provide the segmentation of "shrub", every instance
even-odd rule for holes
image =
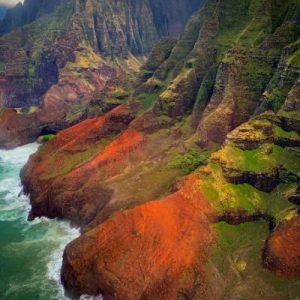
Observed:
[[[189,174],[195,170],[205,162],[209,155],[210,154],[206,151],[202,152],[193,149],[186,152],[188,153],[183,154],[179,154],[174,157],[169,163],[168,166],[171,168],[178,169],[182,170],[185,174]]]

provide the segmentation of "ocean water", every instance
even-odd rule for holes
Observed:
[[[62,262],[62,256],[65,245],[79,235],[78,230],[71,228],[68,223],[56,220],[50,220],[46,218],[38,219],[32,222],[27,222],[27,217],[30,207],[28,198],[23,195],[19,196],[22,189],[19,176],[20,171],[27,161],[30,155],[38,149],[38,144],[30,144],[10,151],[4,151],[0,150],[0,299],[11,300],[31,300],[68,299],[65,295],[60,280],[60,270]]]

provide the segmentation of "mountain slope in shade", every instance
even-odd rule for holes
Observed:
[[[234,0],[209,1],[189,19],[180,38],[164,38],[154,47],[148,60],[142,67],[132,89],[121,105],[98,117],[86,120],[59,133],[33,156],[21,173],[25,191],[31,195],[32,210],[29,218],[44,216],[66,218],[83,229],[83,234],[65,249],[62,278],[66,288],[76,294],[95,294],[102,292],[107,298],[124,299],[182,299],[231,299],[239,297],[246,299],[294,299],[299,293],[299,225],[299,150],[300,144],[299,69],[300,7],[298,1],[256,0],[240,1],[238,6]]]
[[[0,6],[0,21],[2,21],[5,16],[6,12],[7,12],[7,8],[3,6]]]
[[[8,10],[4,18],[0,24],[0,35],[7,33],[14,30],[19,27],[31,23],[43,15],[51,13],[60,6],[71,1],[67,0],[60,1],[62,0],[47,1],[43,0],[42,1],[36,0],[25,0],[23,4],[20,2],[14,7],[6,9]]]

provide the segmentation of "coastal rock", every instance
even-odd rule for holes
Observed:
[[[209,220],[213,212],[210,205],[203,197],[199,191],[196,178],[192,175],[178,192],[158,201],[151,202],[131,210],[117,213],[105,223],[88,232],[67,246],[64,255],[62,278],[66,287],[77,294],[86,293],[92,294],[103,293],[105,297],[117,299],[174,299],[182,297],[203,297],[214,299],[219,287],[212,289],[207,286],[206,267],[207,258],[215,237]]]
[[[106,147],[105,139],[109,140],[114,136],[124,130],[133,118],[133,109],[127,106],[120,106],[105,115],[94,119],[89,119],[77,125],[59,133],[48,143],[35,156],[31,158],[27,166],[23,169],[21,174],[26,193],[30,194],[31,198],[32,206],[31,218],[44,215],[51,217],[68,217],[74,222],[79,223],[84,222],[88,223],[92,217],[88,217],[86,214],[92,214],[92,216],[105,204],[110,193],[101,185],[95,189],[91,188],[87,194],[77,192],[87,181],[87,175],[92,175],[93,173],[86,174],[87,172],[79,174],[76,168],[84,163],[84,157],[88,166],[92,166],[96,170],[99,166],[91,161],[90,165],[88,160],[95,156],[95,160],[97,156],[102,163],[106,168],[111,164],[106,164],[109,152],[119,146],[118,142]],[[70,186],[66,189],[66,178],[62,182],[61,177],[67,175],[73,178],[72,184],[69,180]],[[72,186],[76,195],[72,206],[69,201],[73,200]],[[56,186],[64,188],[62,193],[59,188],[53,188],[57,177]],[[122,149],[117,148],[116,151],[116,160]],[[76,181],[70,174],[78,174]],[[116,161],[112,158],[116,166],[121,161]],[[100,155],[96,155],[101,149],[103,150]],[[79,205],[74,205],[76,198]],[[90,195],[90,203],[86,198]],[[102,194],[104,197],[94,197]],[[98,179],[94,175],[90,178]],[[57,198],[57,202],[51,201]],[[85,207],[84,202],[88,204]]]
[[[38,136],[40,132],[39,123],[36,118],[32,115],[27,115],[19,114],[16,110],[12,109],[7,109],[0,111],[0,143],[2,148],[7,149],[11,149],[23,144],[30,142],[34,142]]]

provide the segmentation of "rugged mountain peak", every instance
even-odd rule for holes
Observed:
[[[157,0],[147,0],[137,1],[127,0],[123,1],[117,0],[103,0],[99,1],[93,0],[74,0],[76,20],[81,26],[86,38],[93,47],[105,55],[115,55],[123,57],[128,55],[128,51],[135,55],[149,53],[152,48],[154,43],[162,36],[177,36],[181,33],[188,18],[193,12],[199,8],[204,0],[190,0],[186,1],[182,0],[177,1],[169,0],[165,1]]]
[[[19,5],[10,11],[3,23],[8,26],[7,31],[18,28],[0,37],[0,107],[21,108],[23,113],[33,112],[34,116],[24,117],[34,120],[43,120],[34,125],[52,131],[64,128],[87,117],[88,106],[91,100],[105,102],[103,95],[103,90],[112,92],[116,88],[116,95],[121,90],[124,95],[120,95],[108,104],[101,105],[100,111],[106,111],[114,107],[115,103],[120,104],[120,99],[124,100],[129,93],[132,74],[136,74],[155,43],[163,36],[173,35],[177,37],[184,27],[189,16],[202,5],[203,0],[174,1],[150,0],[135,1],[99,0],[52,1],[50,5],[47,1],[27,0],[23,5]],[[121,80],[123,83],[121,87],[115,88]],[[21,113],[17,118],[24,118]],[[14,24],[14,19],[20,23]]]

